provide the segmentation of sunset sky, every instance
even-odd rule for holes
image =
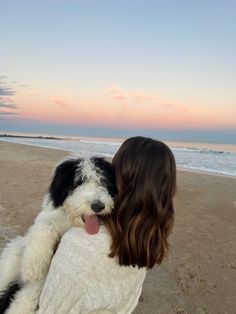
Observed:
[[[137,1],[96,1],[84,0],[4,1],[0,1],[1,14],[0,25],[0,132],[41,132],[46,133],[109,136],[128,135],[133,132],[146,133],[158,132],[169,137],[179,134],[179,140],[189,139],[188,135],[195,134],[192,139],[200,140],[209,134],[216,138],[223,134],[227,139],[236,137],[236,1],[203,0],[197,1]]]

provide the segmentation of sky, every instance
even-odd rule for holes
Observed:
[[[0,26],[0,132],[29,132],[99,136],[123,136],[135,133],[161,136],[170,140],[184,140],[232,142],[236,141],[236,15],[236,1],[203,0],[195,1],[180,0],[130,1],[77,0],[7,1],[0,0],[1,15]]]

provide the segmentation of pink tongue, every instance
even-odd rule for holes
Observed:
[[[85,228],[88,234],[93,235],[97,233],[98,233],[99,227],[98,217],[95,215],[92,215],[85,217]]]

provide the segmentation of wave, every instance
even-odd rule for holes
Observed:
[[[117,142],[101,141],[85,140],[79,140],[79,142],[87,144],[103,145],[106,145],[119,146],[123,143],[121,142]]]
[[[204,167],[196,166],[185,165],[181,165],[180,169],[181,168],[183,168],[187,170],[191,170],[203,172],[208,173],[224,175],[232,177],[236,177],[236,171],[228,171],[217,169],[218,170]]]
[[[197,153],[212,154],[220,155],[221,154],[225,154],[229,155],[234,154],[235,156],[235,153],[221,150],[221,151],[209,149],[196,148],[188,147],[172,147],[170,148],[174,151],[189,152]]]

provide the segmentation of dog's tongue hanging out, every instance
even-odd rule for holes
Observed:
[[[85,228],[88,234],[93,235],[97,233],[98,233],[99,228],[99,224],[98,217],[95,215],[89,215],[91,216],[86,216],[85,219]]]

